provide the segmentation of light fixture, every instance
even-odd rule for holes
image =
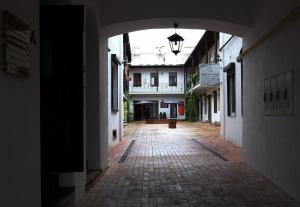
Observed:
[[[176,34],[174,34],[169,37],[168,38],[170,46],[172,52],[176,55],[181,51],[184,39],[179,35],[176,32],[177,26],[178,28],[178,23],[174,23],[175,33]]]

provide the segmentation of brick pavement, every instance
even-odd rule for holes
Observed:
[[[129,124],[125,129],[125,139],[120,145],[110,150],[110,166],[103,176],[90,191],[85,194],[78,203],[77,207],[108,206],[124,207],[129,206],[166,206],[233,207],[285,207],[300,206],[296,201],[278,188],[267,179],[245,164],[241,156],[241,149],[219,138],[219,128],[208,124],[179,122],[177,129],[168,129],[167,124],[157,125],[138,123]],[[123,164],[118,162],[132,139],[136,140],[127,158]],[[223,157],[229,160],[224,162]]]

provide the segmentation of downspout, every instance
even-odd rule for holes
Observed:
[[[222,76],[222,83],[223,97],[222,95],[223,101],[223,138],[225,141],[226,133],[226,120],[225,122],[226,116],[226,112],[225,108],[226,110],[225,103],[226,105],[225,96],[226,92],[225,88],[224,71],[223,73],[224,63],[224,57],[225,57],[224,53],[221,49],[223,49],[226,44],[234,37],[232,35],[231,38],[221,47],[219,51],[222,52],[222,72],[221,70]]]

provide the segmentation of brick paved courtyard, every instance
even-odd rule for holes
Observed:
[[[125,129],[125,138],[123,142],[110,149],[110,166],[101,178],[90,191],[84,195],[77,205],[81,207],[100,206],[176,206],[231,207],[239,206],[244,207],[285,207],[300,206],[295,200],[282,191],[270,181],[245,164],[241,156],[241,149],[219,138],[219,128],[209,124],[180,122],[177,125],[177,129],[168,129],[167,124],[153,125],[139,122],[129,124]],[[123,163],[119,161],[132,140],[136,140]]]

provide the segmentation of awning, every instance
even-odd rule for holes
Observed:
[[[152,101],[142,100],[144,101],[140,101],[133,103],[136,104],[157,104],[157,102],[156,101]]]
[[[183,101],[169,100],[168,100],[163,100],[162,102],[166,104],[181,104],[185,102]]]

